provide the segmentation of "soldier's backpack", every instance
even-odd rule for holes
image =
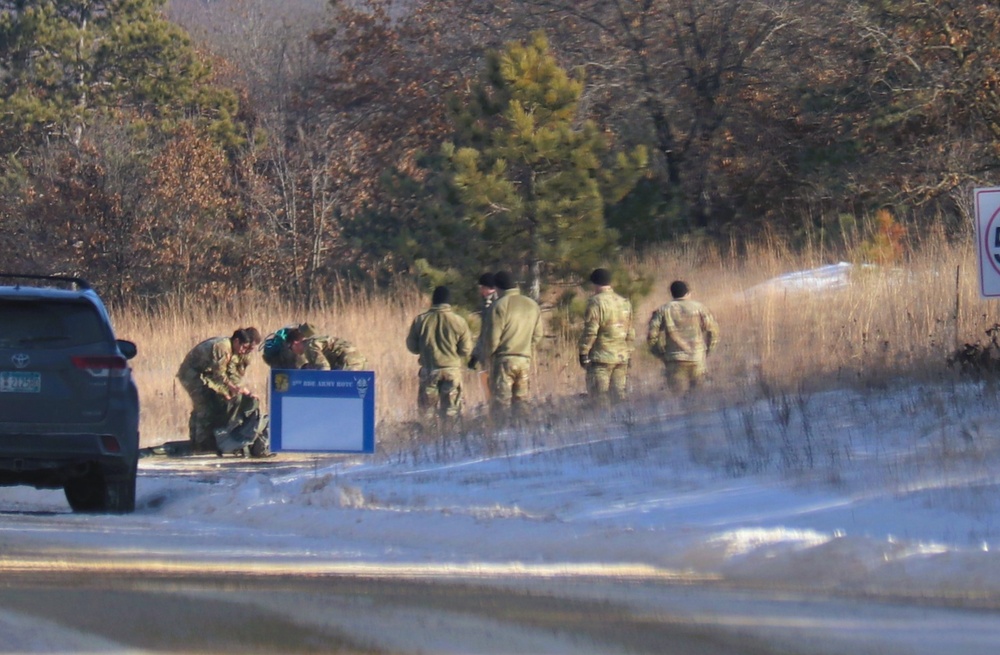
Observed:
[[[269,438],[268,417],[262,413],[259,402],[246,395],[242,400],[241,408],[235,414],[227,426],[215,430],[214,434],[216,442],[217,455],[233,454],[256,458],[271,456]]]
[[[279,365],[281,353],[285,346],[288,328],[281,328],[266,338],[263,343],[262,350],[262,356],[265,362],[273,368]]]

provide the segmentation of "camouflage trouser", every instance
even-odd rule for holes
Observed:
[[[586,369],[586,379],[588,394],[598,399],[603,403],[610,401],[621,402],[625,400],[627,396],[626,385],[627,387],[628,363],[605,364],[592,362]]]
[[[418,396],[418,406],[425,418],[444,417],[456,417],[461,413],[462,405],[462,368],[445,368],[433,370],[421,369]]]
[[[503,410],[509,407],[517,411],[528,400],[530,393],[530,376],[531,358],[519,356],[501,356],[493,359],[491,370],[491,408],[495,410]]]
[[[665,360],[665,376],[668,387],[673,392],[678,394],[685,393],[701,384],[706,374],[706,366],[704,361],[681,361]]]
[[[214,431],[218,428],[227,426],[232,417],[232,409],[229,402],[221,395],[199,384],[186,383],[182,381],[182,385],[192,399],[192,409],[189,419],[189,438],[194,452],[217,452]]]

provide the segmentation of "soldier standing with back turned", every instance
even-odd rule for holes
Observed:
[[[453,419],[459,416],[462,406],[462,380],[463,368],[472,350],[471,332],[465,319],[453,312],[450,302],[450,292],[447,287],[439,286],[433,291],[431,308],[413,320],[406,341],[407,350],[419,356],[418,362],[420,366],[419,379],[418,406],[425,418]]]
[[[670,285],[672,300],[653,312],[648,327],[647,341],[652,353],[664,362],[667,385],[674,393],[683,393],[699,385],[704,379],[706,372],[706,359],[718,342],[719,329],[714,317],[705,306],[691,298],[688,285],[679,279]]]
[[[481,321],[479,334],[470,359],[467,366],[473,371],[478,365],[482,365],[484,370],[489,371],[489,364],[485,348],[486,335],[489,331],[489,319],[492,306],[498,298],[494,273],[483,273],[478,280],[478,289],[481,300],[479,312]]]
[[[589,298],[584,316],[584,326],[578,345],[580,365],[585,369],[588,394],[602,405],[607,405],[609,399],[619,403],[626,399],[627,375],[635,337],[632,306],[630,301],[614,292],[611,286],[611,274],[607,269],[599,268],[593,271],[589,279],[594,286],[594,294]]]
[[[485,351],[491,362],[491,409],[502,412],[508,409],[520,415],[530,395],[531,366],[535,351],[544,335],[540,309],[535,301],[521,294],[509,272],[501,271],[496,274],[495,281],[501,295],[491,308]]]

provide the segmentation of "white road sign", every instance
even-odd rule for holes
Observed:
[[[1000,188],[975,189],[974,195],[976,216],[976,229],[977,257],[979,272],[981,297],[992,298],[1000,297]]]

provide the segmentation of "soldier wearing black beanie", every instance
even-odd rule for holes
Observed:
[[[707,372],[706,360],[718,343],[719,337],[719,327],[712,313],[701,303],[691,298],[690,286],[682,280],[675,280],[670,285],[671,300],[653,312],[647,330],[647,342],[653,354],[663,361],[667,385],[675,394],[685,393],[701,384]]]
[[[501,271],[496,273],[494,278],[497,288],[501,290],[508,290],[516,288],[516,283],[510,273],[506,271]]]
[[[444,286],[439,286],[434,289],[432,296],[432,305],[450,304],[450,291],[448,287]]]
[[[622,402],[626,400],[629,363],[634,346],[635,334],[633,323],[633,309],[630,301],[614,292],[611,286],[611,273],[608,269],[598,268],[593,271],[589,278],[594,287],[594,293],[588,300],[584,315],[584,325],[578,344],[579,364],[585,369],[588,393],[602,406],[607,406],[611,401]]]
[[[598,268],[593,271],[590,277],[590,282],[597,286],[609,286],[611,283],[611,274],[609,270],[602,268]]]
[[[450,292],[447,286],[438,286],[433,291],[431,308],[413,320],[406,341],[407,350],[418,356],[419,377],[418,406],[424,418],[429,419],[451,420],[460,415],[462,408],[462,368],[472,351],[473,344],[469,327],[464,318],[454,312],[450,304]]]
[[[485,348],[485,336],[489,330],[490,309],[498,297],[495,274],[488,272],[482,274],[478,280],[478,286],[481,299],[481,305],[478,312],[480,319],[480,331],[472,355],[467,363],[468,369],[475,370],[478,365],[482,365],[484,371],[488,370],[489,362]]]
[[[531,378],[531,365],[537,348],[544,335],[539,305],[534,300],[521,294],[513,277],[508,271],[500,271],[494,276],[497,286],[501,291],[499,299],[494,303],[490,311],[489,328],[484,341],[484,353],[491,361],[491,410],[503,415],[508,411],[522,415],[530,396]]]

